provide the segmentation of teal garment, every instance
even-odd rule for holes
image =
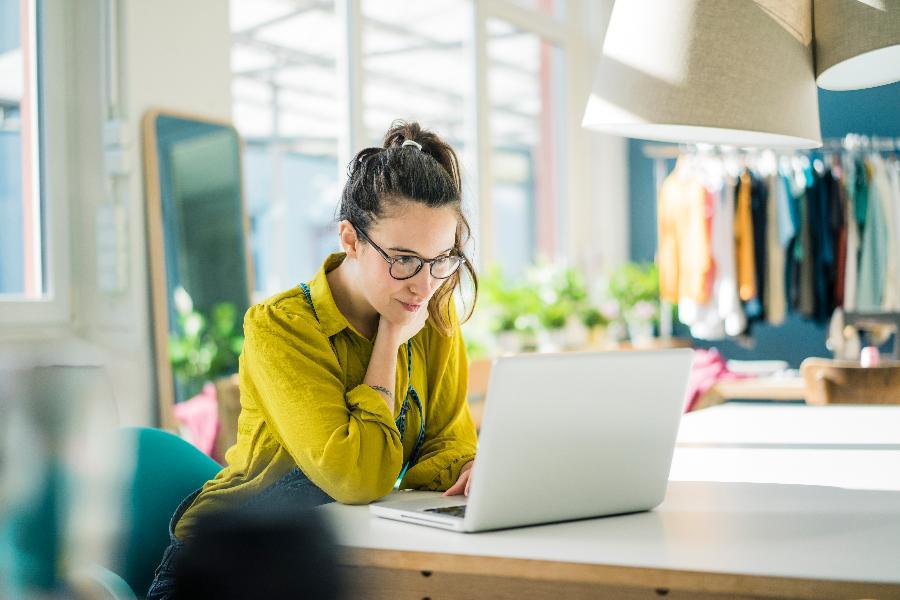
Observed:
[[[882,202],[878,195],[879,191],[878,186],[871,185],[867,187],[866,201],[867,207],[861,245],[856,308],[861,311],[872,310],[877,310],[881,308],[885,281],[885,267],[887,259],[888,237],[887,224],[882,209]],[[865,165],[857,168],[857,174],[866,171]]]

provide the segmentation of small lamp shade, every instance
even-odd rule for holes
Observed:
[[[814,0],[815,61],[818,86],[832,90],[860,89],[900,81],[900,0]]]
[[[592,91],[582,123],[587,128],[629,137],[669,141],[756,146],[808,148],[821,146],[817,94],[813,69],[810,0],[788,3],[765,0],[730,2],[716,0],[631,0],[615,2]]]

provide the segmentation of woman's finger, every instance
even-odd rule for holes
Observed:
[[[458,495],[464,491],[464,486],[465,482],[461,476],[455,484],[446,490],[443,494],[443,496],[447,496]]]

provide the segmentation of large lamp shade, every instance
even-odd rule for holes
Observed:
[[[900,0],[814,0],[815,61],[818,86],[832,90],[846,90],[866,88],[900,81]]]
[[[584,127],[627,137],[668,141],[756,146],[808,148],[821,146],[817,97],[812,54],[812,24],[810,0],[799,0],[787,3],[770,0],[739,1],[703,0],[629,0],[615,2],[583,122]]]

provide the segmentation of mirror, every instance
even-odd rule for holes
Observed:
[[[214,376],[237,371],[236,352],[223,360],[217,352],[208,370],[191,363],[193,378],[186,378],[176,355],[188,350],[195,359],[198,351],[209,353],[196,338],[173,346],[173,339],[182,340],[196,334],[197,318],[185,327],[185,316],[192,312],[201,315],[206,324],[204,330],[215,330],[230,313],[239,336],[241,329],[241,318],[251,303],[252,277],[247,219],[243,196],[241,158],[242,146],[239,134],[233,126],[199,117],[152,110],[144,118],[144,156],[147,218],[157,390],[162,428],[176,428],[173,407],[198,391],[197,381],[206,375]],[[173,356],[178,369],[178,377],[173,376]],[[223,313],[222,306],[231,307]]]

